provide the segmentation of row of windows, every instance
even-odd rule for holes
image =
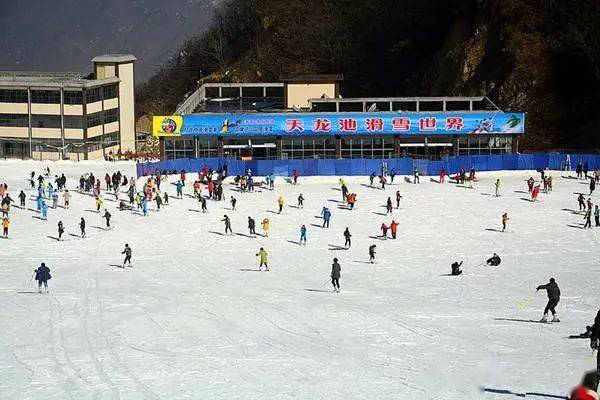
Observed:
[[[87,127],[91,127],[118,121],[118,109],[109,109],[88,115],[87,123]],[[31,115],[31,126],[35,128],[61,128],[61,115]],[[28,127],[29,123],[27,114],[0,114],[0,127]],[[84,129],[84,120],[83,116],[78,116],[64,115],[64,128],[69,129]]]
[[[92,103],[104,99],[106,100],[118,97],[118,85],[111,85],[104,87],[100,87],[87,90],[86,95],[86,103]],[[60,104],[60,90],[31,90],[31,102],[38,104]],[[0,103],[28,103],[28,95],[27,90],[20,90],[2,89],[0,92]],[[83,92],[80,90],[65,90],[63,96],[64,100],[64,104],[73,105],[79,105],[83,104]]]
[[[119,131],[111,133],[102,135],[89,139],[87,146],[88,151],[94,151],[109,147],[114,146],[119,144]]]

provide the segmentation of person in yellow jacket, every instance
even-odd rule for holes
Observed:
[[[8,230],[10,223],[9,219],[6,216],[2,221],[3,232],[3,236],[4,238],[8,238]]]
[[[264,218],[261,224],[263,232],[264,235],[268,237],[269,234],[270,222],[268,218]]]
[[[284,200],[283,196],[279,196],[278,200],[278,204],[279,208],[278,214],[281,214],[282,210],[283,210]]]
[[[268,253],[261,247],[259,251],[256,255],[256,256],[260,256],[259,272],[260,271],[262,267],[264,264],[266,272],[267,271],[269,271],[268,262]]]
[[[103,199],[101,197],[97,197],[96,200],[96,206],[97,212],[100,212],[100,210],[103,204]]]

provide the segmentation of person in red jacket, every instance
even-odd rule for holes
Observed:
[[[209,198],[213,199],[214,183],[211,181],[209,181],[208,185],[207,183],[207,187],[209,194]]]
[[[105,175],[106,190],[108,191],[110,190],[111,178],[109,174],[108,173],[106,174]]]
[[[595,371],[590,371],[585,374],[582,381],[580,385],[573,389],[569,398],[571,400],[599,400],[598,394],[594,390],[597,384],[596,379],[596,375]]]
[[[347,195],[347,202],[351,210],[353,211],[356,200],[356,194],[354,193],[352,193]]]
[[[387,235],[388,227],[384,224],[386,223],[382,223],[381,227],[382,233],[382,239],[386,240],[387,239]]]
[[[392,239],[396,239],[397,229],[397,228],[399,224],[393,220],[392,220],[389,227],[391,231]]]
[[[535,185],[532,191],[531,190],[531,195],[532,201],[536,201],[538,195],[540,190],[540,185]]]
[[[439,183],[444,183],[444,181],[446,173],[445,169],[441,169],[439,173]]]
[[[183,186],[185,186],[185,182],[186,176],[185,170],[181,170],[180,175],[180,181],[181,181]]]

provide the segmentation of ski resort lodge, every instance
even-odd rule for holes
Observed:
[[[87,160],[102,158],[111,153],[135,151],[135,78],[134,63],[137,59],[131,55],[113,54],[92,58],[93,72],[87,76],[76,73],[0,72],[0,157],[31,158],[39,160],[56,159]]]
[[[204,83],[183,101],[172,116],[154,116],[153,121],[153,135],[160,138],[161,159],[225,157],[248,160],[323,159],[361,159],[410,157],[438,160],[445,156],[505,154],[517,152],[520,135],[524,135],[525,117],[523,113],[508,113],[501,110],[485,97],[401,97],[345,98],[340,96],[341,75],[280,76],[280,82],[268,83]]]

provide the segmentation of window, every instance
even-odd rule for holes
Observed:
[[[32,115],[31,118],[32,124],[32,128],[61,128],[61,119],[60,115]]]
[[[29,127],[28,120],[28,114],[0,114],[0,127]]]
[[[117,90],[118,86],[116,85],[113,85],[109,86],[105,86],[103,89],[103,99],[109,99],[116,98],[117,96]]]
[[[0,103],[28,103],[28,95],[27,90],[0,90]]]
[[[64,128],[67,129],[84,129],[83,116],[77,116],[65,115],[64,118]]]
[[[119,144],[119,132],[117,131],[118,132],[114,132],[106,134],[102,136],[103,147],[109,147],[114,146]]]
[[[63,94],[64,104],[69,105],[81,105],[83,102],[83,96],[82,91],[64,91]]]
[[[118,120],[118,109],[111,109],[109,110],[105,110],[104,113],[104,123],[106,124],[110,123],[115,122]]]
[[[41,104],[60,104],[61,100],[60,91],[58,90],[31,90],[31,102]]]
[[[92,89],[88,89],[86,93],[86,103],[93,103],[101,100],[101,88],[94,88]]]
[[[102,148],[102,136],[97,136],[92,138],[88,139],[87,146],[87,150],[90,152],[94,151],[99,150]]]
[[[87,117],[87,126],[88,128],[96,126],[101,125],[103,120],[103,113],[102,111],[91,114],[90,113]]]
[[[194,143],[194,139],[166,139],[165,142],[165,154],[167,159],[191,158],[195,157]]]

